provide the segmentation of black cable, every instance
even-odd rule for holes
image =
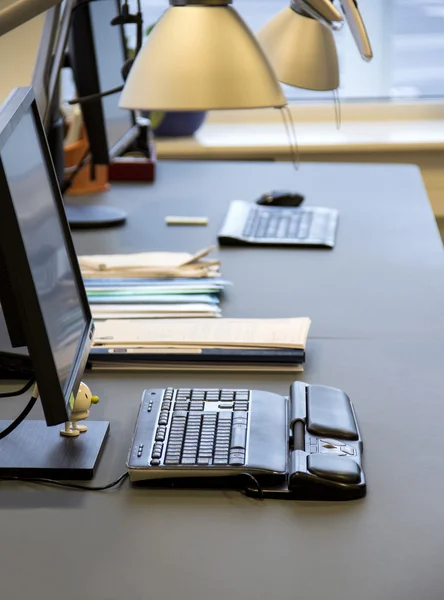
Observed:
[[[33,377],[26,383],[24,387],[23,387],[18,390],[12,391],[14,392],[2,393],[0,394],[0,398],[7,398],[19,396],[26,392],[31,388],[35,381],[35,378]]]
[[[84,154],[74,170],[67,179],[66,178],[61,186],[61,191],[63,195],[72,185],[74,179],[85,164],[90,152],[90,147],[88,146]]]
[[[0,481],[12,481],[45,485],[63,487],[71,489],[86,491],[105,491],[114,487],[119,486],[130,476],[125,472],[115,481],[105,485],[96,487],[73,483],[71,483],[45,478],[35,478],[13,477],[0,477]]]
[[[258,481],[252,474],[247,472],[240,473],[240,477],[244,476],[252,480],[254,484],[256,489],[252,489],[247,487],[240,492],[249,497],[254,497],[262,501],[264,498],[263,490]]]
[[[32,396],[30,400],[20,415],[8,426],[4,430],[0,432],[0,440],[4,438],[17,428],[27,416],[34,406],[39,396]]]
[[[72,99],[66,102],[70,105],[80,104],[84,104],[95,100],[100,99],[105,97],[122,91],[124,87],[123,85],[116,87],[111,89],[104,92],[97,93],[86,96],[81,97]]]

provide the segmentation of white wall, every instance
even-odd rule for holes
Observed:
[[[0,104],[4,101],[10,93],[14,87],[31,85],[33,72],[44,21],[44,13],[5,35],[0,38]]]

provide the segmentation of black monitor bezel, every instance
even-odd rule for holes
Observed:
[[[76,394],[86,365],[94,331],[94,325],[68,223],[63,206],[61,194],[40,115],[32,87],[14,89],[0,109],[0,196],[4,194],[1,210],[2,214],[0,221],[0,243],[7,272],[8,282],[17,301],[17,308],[22,320],[22,325],[33,366],[46,421],[48,425],[55,425],[68,421],[71,413],[70,399],[72,394]],[[33,116],[63,232],[85,318],[86,324],[66,389],[62,389],[38,297],[20,230],[1,156],[4,145],[13,133],[16,126],[30,109]]]

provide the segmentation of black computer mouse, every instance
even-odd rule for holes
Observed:
[[[304,200],[304,196],[300,194],[287,191],[273,191],[266,193],[262,194],[256,202],[259,205],[296,207],[300,206]]]

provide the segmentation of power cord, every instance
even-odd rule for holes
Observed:
[[[7,398],[19,396],[26,392],[31,388],[35,381],[35,379],[33,376],[25,385],[25,386],[19,389],[12,392],[2,393],[0,393],[0,399],[3,398]]]
[[[244,477],[248,479],[253,482],[255,488],[253,489],[247,486],[243,489],[238,490],[244,495],[255,498],[259,500],[264,500],[264,493],[262,488],[260,484],[256,478],[252,474],[247,472],[244,472],[239,475],[239,477]]]
[[[102,486],[89,486],[80,484],[64,482],[62,481],[45,478],[5,477],[0,477],[0,481],[11,481],[28,483],[51,486],[62,487],[70,489],[86,491],[105,491],[121,485],[129,476],[127,472],[125,472],[115,481]]]
[[[33,394],[27,405],[17,418],[8,426],[4,430],[0,432],[0,440],[3,439],[13,431],[20,425],[30,412],[36,403],[39,395],[37,385],[34,386]]]

